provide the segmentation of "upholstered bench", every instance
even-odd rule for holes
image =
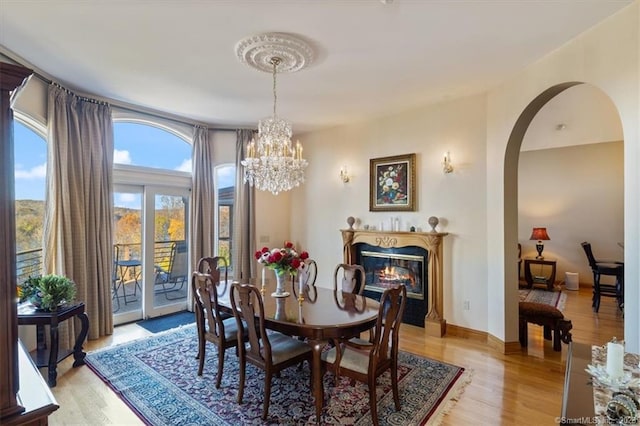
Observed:
[[[528,323],[531,323],[543,326],[543,335],[546,340],[551,340],[551,335],[553,331],[553,347],[554,351],[561,351],[561,341],[568,344],[571,340],[571,334],[572,324],[570,320],[566,320],[561,311],[554,307],[546,304],[530,302],[519,302],[519,339],[522,347],[527,347],[528,343]]]

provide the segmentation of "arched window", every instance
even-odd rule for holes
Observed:
[[[46,176],[47,146],[45,138],[40,134],[16,118],[13,122],[14,142],[15,193],[16,235],[16,253],[17,279],[19,284],[31,275],[40,275],[42,266],[42,235],[44,219],[44,207]]]
[[[121,164],[187,172],[191,172],[191,160],[192,146],[172,132],[151,125],[128,122],[114,122],[114,164]]]

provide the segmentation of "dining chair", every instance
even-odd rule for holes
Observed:
[[[317,276],[317,264],[313,259],[309,259],[309,258],[304,260],[300,268],[299,268],[296,276],[292,276],[292,285],[293,293],[297,298],[300,287],[300,283],[302,283],[302,288],[308,290],[314,288]]]
[[[593,274],[593,288],[592,307],[594,312],[598,312],[599,310],[601,296],[616,297],[618,308],[622,310],[624,305],[624,262],[612,260],[596,259],[593,253],[592,248],[590,243],[585,241],[581,243],[583,249],[587,258]],[[602,284],[600,281],[602,275],[615,277],[615,284]]]
[[[354,264],[346,264],[342,263],[337,265],[334,272],[333,289],[335,290],[362,295],[364,289],[366,276],[364,268],[360,265]]]
[[[217,346],[218,360],[218,366],[215,387],[220,388],[224,363],[225,350],[236,346],[236,354],[240,353],[237,349],[240,335],[243,340],[247,336],[244,326],[231,317],[224,318],[220,313],[218,302],[219,269],[215,268],[206,273],[196,271],[192,275],[192,290],[194,297],[194,301],[198,338],[198,353],[197,357],[199,360],[198,375],[202,376],[205,360],[206,342],[211,342]]]
[[[247,361],[265,372],[265,384],[262,419],[266,420],[269,408],[272,376],[286,368],[300,363],[305,360],[311,363],[312,355],[312,350],[310,346],[294,338],[275,331],[266,332],[263,300],[258,288],[248,284],[233,283],[230,295],[231,306],[239,329],[243,320],[246,324],[248,339],[247,343],[242,343],[242,337],[239,332],[237,336],[239,352],[240,374],[237,402],[242,403],[244,390],[246,366]]]
[[[398,357],[399,331],[406,300],[406,287],[402,284],[385,290],[381,297],[377,321],[373,333],[373,340],[367,341],[357,338],[339,341],[333,348],[322,353],[323,366],[333,372],[337,383],[341,375],[351,378],[352,385],[355,380],[368,384],[371,414],[374,425],[378,425],[376,386],[376,379],[386,371],[390,370],[393,397],[396,411],[401,410],[398,387]]]

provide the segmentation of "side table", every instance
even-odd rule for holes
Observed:
[[[534,283],[538,283],[546,285],[548,291],[552,291],[555,280],[556,272],[556,259],[548,259],[524,258],[524,267],[525,279],[527,283],[527,288],[532,288]],[[549,277],[545,277],[533,276],[531,270],[531,265],[546,265],[551,267],[551,273]]]
[[[81,302],[76,304],[62,307],[56,311],[48,312],[36,310],[34,306],[30,304],[18,305],[18,325],[37,325],[37,349],[30,353],[37,367],[48,367],[48,383],[50,387],[56,387],[57,371],[57,363],[73,353],[74,359],[73,368],[84,364],[86,353],[82,351],[82,346],[87,336],[89,328],[89,321],[85,311],[85,304]],[[73,350],[64,350],[59,353],[59,341],[58,328],[59,324],[76,316],[81,322],[81,329],[77,337]],[[44,328],[47,324],[50,328],[50,348],[47,348]]]

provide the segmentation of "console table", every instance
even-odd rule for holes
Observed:
[[[527,283],[527,288],[532,288],[534,283],[538,283],[543,284],[547,287],[547,290],[552,291],[555,282],[556,270],[556,259],[548,259],[524,258],[524,267],[525,279]],[[551,267],[551,271],[550,276],[546,277],[541,277],[532,275],[531,270],[531,265],[545,265]]]
[[[61,307],[57,311],[49,312],[36,310],[32,304],[23,304],[18,307],[18,325],[37,325],[37,349],[30,353],[37,367],[48,367],[48,383],[50,387],[56,387],[57,371],[57,364],[73,353],[74,359],[73,368],[84,364],[86,353],[82,351],[82,346],[87,336],[89,328],[89,321],[85,311],[85,304],[81,302],[73,305]],[[73,350],[67,350],[59,351],[59,343],[58,328],[59,324],[76,316],[81,322],[81,329],[77,336]],[[47,348],[44,328],[47,324],[50,329],[50,348]]]

